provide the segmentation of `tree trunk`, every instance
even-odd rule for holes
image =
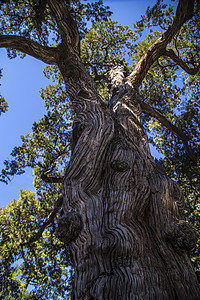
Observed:
[[[187,252],[194,246],[196,239],[196,231],[182,219],[184,202],[183,195],[178,185],[167,177],[156,165],[150,153],[146,132],[140,121],[141,112],[139,95],[123,76],[123,70],[118,65],[111,73],[111,94],[109,107],[104,106],[89,79],[87,86],[81,77],[76,85],[67,78],[66,83],[75,88],[70,92],[73,97],[73,104],[76,109],[76,118],[73,131],[74,149],[70,162],[67,168],[63,191],[64,197],[64,214],[58,222],[57,236],[64,242],[69,245],[75,270],[73,293],[72,298],[76,300],[96,300],[169,299],[194,300],[200,299],[199,286]]]

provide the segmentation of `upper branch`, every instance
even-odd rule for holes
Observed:
[[[55,64],[56,62],[56,48],[46,47],[48,46],[43,46],[36,42],[31,40],[31,39],[20,36],[12,35],[0,35],[0,48],[9,48],[17,50],[43,61],[44,62],[48,64]]]
[[[140,86],[148,71],[152,65],[158,58],[164,54],[166,50],[166,46],[170,43],[172,39],[177,33],[180,29],[183,24],[193,16],[194,4],[194,0],[179,0],[179,1],[174,19],[171,26],[163,33],[161,37],[156,40],[149,48],[147,51],[141,58],[137,64],[134,70],[129,77],[129,79],[133,86],[137,88]]]
[[[198,72],[200,68],[200,64],[198,62],[197,66],[192,68],[190,67],[177,55],[175,53],[172,49],[168,50],[165,50],[164,54],[169,57],[177,64],[186,72],[191,75],[194,75],[198,73],[196,72]]]
[[[56,20],[56,22],[61,34],[62,40],[65,44],[66,42],[68,46],[70,45],[74,48],[79,51],[79,34],[76,22],[74,20],[72,17],[66,4],[64,1],[56,0],[47,0],[49,7],[53,14]]]
[[[183,143],[185,149],[190,158],[194,161],[196,161],[196,159],[190,148],[190,147],[188,144],[188,139],[186,135],[184,134],[182,130],[177,127],[172,123],[162,114],[156,109],[147,104],[148,103],[141,102],[140,104],[142,109],[144,113],[146,113],[154,118],[155,118],[163,125],[178,137]]]

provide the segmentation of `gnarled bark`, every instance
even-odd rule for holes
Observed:
[[[110,99],[108,108],[103,102],[97,91],[93,81],[84,68],[78,54],[69,45],[66,52],[66,44],[59,47],[59,58],[58,65],[61,71],[76,114],[73,137],[73,153],[64,178],[63,195],[63,208],[64,214],[61,218],[57,233],[69,246],[75,271],[73,298],[77,300],[96,299],[100,300],[115,299],[131,300],[136,299],[186,299],[199,299],[200,295],[199,286],[188,255],[189,250],[196,242],[196,231],[182,219],[184,202],[182,193],[176,183],[172,181],[164,174],[158,170],[150,153],[146,131],[140,122],[141,110],[139,94],[135,88],[134,80],[139,82],[137,77],[145,75],[136,68],[136,78],[132,75],[125,79],[122,67],[117,65],[110,72],[111,82]],[[154,50],[161,55],[169,41],[185,20],[184,11],[179,15],[180,5],[178,15],[169,31],[158,41],[159,47],[155,46],[147,52],[148,63],[154,61]],[[146,73],[149,67],[145,67]]]
[[[149,150],[146,132],[140,121],[141,110],[139,96],[128,80],[124,78],[122,68],[118,66],[111,71],[111,81],[112,85],[109,110],[102,108],[89,84],[75,96],[74,102],[78,108],[76,121],[81,128],[70,163],[66,171],[66,176],[64,182],[64,215],[59,224],[60,232],[63,240],[69,245],[72,255],[75,271],[73,294],[73,299],[96,299],[100,300],[115,299],[131,300],[136,299],[185,299],[198,300],[200,295],[199,286],[187,252],[194,246],[197,237],[194,228],[182,219],[184,201],[182,193],[178,185],[157,169]]]

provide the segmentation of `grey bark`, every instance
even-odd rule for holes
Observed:
[[[139,96],[128,79],[124,79],[122,67],[118,66],[111,71],[112,85],[109,109],[102,107],[98,97],[90,84],[86,85],[84,80],[83,90],[74,95],[74,104],[77,109],[76,122],[81,129],[71,160],[67,168],[63,191],[64,197],[64,215],[58,224],[57,236],[69,245],[74,265],[75,273],[73,293],[73,299],[86,300],[96,299],[100,300],[167,299],[196,300],[200,298],[199,286],[188,255],[189,250],[195,245],[197,235],[194,228],[182,219],[184,201],[182,192],[176,183],[171,180],[161,171],[157,167],[150,153],[146,132],[140,121],[141,110]]]
[[[188,17],[188,9],[191,5],[191,1],[185,0],[179,3],[173,24],[169,29],[147,52],[139,62],[131,76],[125,79],[122,66],[114,66],[110,73],[111,85],[109,106],[106,106],[97,91],[93,81],[86,71],[79,57],[77,37],[72,38],[76,28],[69,26],[70,19],[64,20],[64,26],[60,24],[62,34],[67,36],[59,48],[58,59],[58,65],[62,73],[76,116],[74,123],[74,139],[72,156],[66,171],[63,188],[63,208],[64,214],[58,223],[57,236],[69,246],[74,266],[75,273],[72,299],[78,300],[106,300],[165,299],[196,300],[200,298],[199,286],[187,252],[195,245],[197,236],[194,228],[182,219],[184,203],[183,195],[178,185],[167,177],[156,165],[150,153],[146,131],[140,122],[141,112],[141,101],[137,89],[151,65],[164,52],[167,45]],[[48,0],[59,23],[59,2]]]

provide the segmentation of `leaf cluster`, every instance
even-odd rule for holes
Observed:
[[[84,64],[86,68],[90,73],[94,80],[97,86],[100,93],[105,100],[108,100],[109,87],[108,72],[110,68],[114,61],[121,61],[128,71],[128,64],[126,61],[127,53],[133,48],[132,41],[135,37],[133,32],[129,26],[123,26],[116,21],[111,20],[113,19],[106,20],[102,20],[92,24],[91,28],[87,31],[85,35],[81,42],[81,57]]]
[[[41,224],[48,214],[55,196],[53,193],[44,199],[37,198],[32,192],[26,191],[20,191],[20,197],[18,201],[14,200],[5,208],[0,209],[0,229],[1,233],[0,242],[0,266],[0,299],[55,299],[59,296],[65,299],[68,295],[70,290],[69,279],[71,275],[69,267],[70,263],[68,251],[55,237],[53,233],[55,229],[54,221],[43,234],[42,238],[32,243],[27,242],[35,233],[40,228]]]
[[[0,34],[14,35],[13,34],[26,37],[38,42],[42,45],[46,46],[58,45],[61,41],[61,36],[55,20],[51,13],[46,0],[10,0],[6,1],[1,1],[0,5]],[[99,0],[93,3],[83,2],[80,0],[72,0],[70,1],[60,0],[66,2],[66,3],[70,12],[75,19],[80,33],[80,38],[87,30],[87,22],[89,21],[93,23],[102,18],[106,20],[111,14],[108,6],[105,7],[102,0]],[[8,49],[8,54],[11,59],[22,54],[13,49]]]
[[[0,117],[2,113],[5,113],[8,109],[8,105],[6,101],[5,100],[5,99],[1,94],[0,92]],[[0,79],[2,76],[2,69],[0,69]]]
[[[39,176],[43,173],[49,171],[52,175],[56,174],[61,176],[63,172],[63,168],[67,163],[71,151],[70,147],[71,131],[73,114],[71,108],[71,104],[65,92],[62,79],[57,67],[53,66],[51,67],[47,66],[44,71],[46,78],[52,78],[52,83],[44,89],[41,89],[40,93],[47,111],[47,114],[37,122],[34,122],[31,133],[21,136],[22,143],[21,146],[14,148],[11,154],[13,158],[12,160],[5,160],[4,163],[5,167],[2,171],[0,178],[0,180],[6,183],[11,180],[14,175],[21,175],[26,167],[30,167],[34,169],[34,174]]]

